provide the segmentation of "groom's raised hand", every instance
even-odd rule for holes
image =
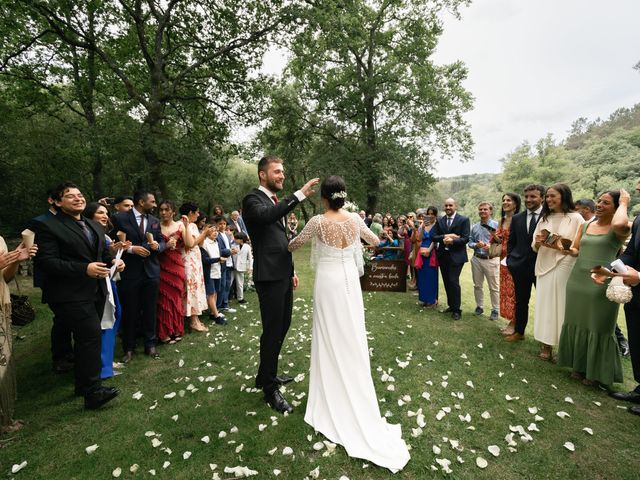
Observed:
[[[304,186],[300,188],[300,190],[307,198],[315,193],[313,189],[313,187],[319,183],[320,179],[317,177],[308,181]]]

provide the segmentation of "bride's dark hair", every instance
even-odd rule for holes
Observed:
[[[330,209],[337,210],[343,207],[346,197],[346,185],[344,180],[341,176],[333,175],[325,179],[321,184],[320,191],[322,197],[328,200]]]

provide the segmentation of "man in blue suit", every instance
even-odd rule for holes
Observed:
[[[457,202],[452,198],[447,198],[444,204],[445,215],[438,220],[433,228],[432,240],[438,242],[437,257],[440,264],[441,272],[446,293],[448,308],[443,312],[451,314],[453,320],[461,320],[461,291],[459,279],[463,266],[468,260],[467,250],[466,246],[470,235],[470,222],[468,218],[457,213]]]
[[[165,242],[162,238],[159,219],[150,214],[156,205],[155,195],[147,191],[139,191],[133,194],[134,208],[126,212],[116,213],[112,218],[114,237],[120,232],[126,233],[126,240],[132,241],[132,245],[122,256],[128,268],[121,274],[119,292],[122,309],[122,331],[123,347],[125,354],[122,360],[125,364],[132,359],[136,344],[137,326],[141,326],[144,339],[144,353],[154,359],[159,357],[156,347],[156,306],[160,280],[160,268],[158,256],[165,248]]]

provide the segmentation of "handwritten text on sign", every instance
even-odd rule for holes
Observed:
[[[361,279],[361,285],[363,290],[368,291],[385,291],[406,292],[406,280],[407,264],[403,261],[374,260],[365,270],[365,274]]]

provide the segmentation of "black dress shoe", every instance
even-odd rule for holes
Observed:
[[[450,307],[446,308],[447,309],[441,311],[441,313],[451,313],[454,311],[450,308],[452,307]]]
[[[127,351],[123,357],[121,358],[121,362],[127,364],[125,363],[129,363],[132,360],[133,356],[133,351]]]
[[[284,375],[280,376],[275,376],[275,381],[276,385],[280,386],[285,385],[293,381],[295,379],[292,377]],[[256,377],[256,379],[255,384],[256,388],[262,388],[263,386],[262,382]]]
[[[265,400],[270,407],[280,413],[292,413],[293,409],[282,395],[279,390],[276,390],[270,395],[265,394]]]
[[[628,408],[628,410],[629,412],[636,415],[640,415],[640,406],[632,406]]]
[[[89,393],[85,394],[84,401],[85,409],[91,409],[91,410],[99,408],[114,398],[119,394],[119,390],[113,387],[106,387],[102,386],[93,390]]]
[[[610,392],[610,396],[618,400],[626,401],[640,404],[640,393],[634,391],[629,392]]]
[[[461,316],[462,315],[458,312],[453,312],[452,315],[452,319],[455,321],[460,320]]]
[[[145,355],[149,356],[155,359],[161,358],[158,352],[157,351],[155,346],[151,346],[153,347],[145,348]]]

